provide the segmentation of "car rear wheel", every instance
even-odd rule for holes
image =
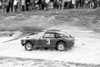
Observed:
[[[65,50],[65,43],[63,42],[58,42],[57,46],[57,50],[61,51]]]
[[[29,51],[31,51],[33,48],[33,46],[31,42],[26,42],[25,45],[25,49]]]

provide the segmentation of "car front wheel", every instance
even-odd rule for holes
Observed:
[[[57,47],[58,50],[61,51],[65,50],[65,43],[63,42],[58,42]]]
[[[33,48],[33,46],[31,42],[26,42],[25,45],[25,49],[29,51],[31,51]]]

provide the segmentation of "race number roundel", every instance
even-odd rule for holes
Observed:
[[[50,45],[50,39],[47,39],[47,45]]]

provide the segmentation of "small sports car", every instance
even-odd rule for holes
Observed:
[[[75,41],[74,37],[72,37],[72,36],[67,34],[63,31],[57,30],[48,30],[43,32],[42,32],[35,35],[31,35],[31,36],[24,38],[26,39],[21,39],[21,43],[23,47],[24,46],[26,50],[30,51],[37,47],[46,47],[47,48],[52,47],[57,49],[58,50],[62,51],[66,49],[67,48],[69,48],[73,46],[74,45],[74,41]]]

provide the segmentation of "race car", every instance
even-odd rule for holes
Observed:
[[[24,46],[26,50],[30,51],[37,47],[41,47],[48,48],[52,47],[58,49],[56,50],[62,51],[66,49],[66,48],[70,48],[70,47],[74,46],[74,42],[75,40],[73,36],[72,38],[72,36],[67,34],[63,31],[57,30],[48,30],[43,32],[30,36],[26,37],[25,39],[21,39],[21,43],[23,47]]]

